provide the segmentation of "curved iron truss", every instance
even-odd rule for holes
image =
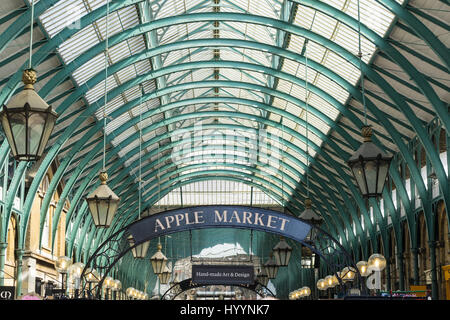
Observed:
[[[436,1],[431,8],[428,1],[362,0],[363,20],[358,24],[354,0],[339,8],[324,0],[264,1],[272,9],[265,12],[248,11],[232,1],[220,0],[218,4],[185,0],[187,11],[175,11],[173,1],[116,0],[103,4],[87,9],[90,0],[77,1],[83,6],[81,17],[75,24],[52,25],[70,14],[60,0],[40,0],[35,7],[35,23],[40,32],[34,40],[33,62],[39,77],[36,86],[41,97],[53,105],[60,116],[45,157],[38,164],[20,163],[11,165],[8,142],[0,136],[0,168],[13,167],[3,190],[0,243],[8,242],[8,222],[13,215],[19,216],[17,250],[24,250],[34,199],[52,163],[59,163],[40,207],[40,243],[51,203],[58,194],[50,230],[55,234],[59,224],[64,222],[67,230],[67,255],[86,260],[102,242],[138,217],[136,173],[139,135],[136,128],[139,124],[136,107],[146,104],[142,117],[146,123],[143,142],[144,154],[145,205],[152,206],[171,191],[191,183],[216,179],[243,182],[268,194],[296,215],[304,209],[303,201],[310,190],[314,208],[325,220],[324,228],[359,259],[368,259],[369,248],[389,254],[388,227],[392,223],[396,239],[402,239],[401,220],[406,217],[412,248],[418,248],[416,212],[424,212],[429,243],[435,245],[436,207],[438,200],[446,209],[450,200],[448,171],[449,139],[448,93],[449,63],[448,39],[439,35],[448,31],[448,2]],[[266,138],[273,146],[277,143],[288,150],[277,157],[283,166],[264,166],[262,161],[242,165],[243,154],[230,156],[225,147],[200,144],[197,148],[215,156],[205,157],[203,162],[182,166],[172,161],[170,155],[181,143],[172,133],[194,134],[196,120],[203,120],[206,140],[217,139],[217,131],[235,130],[226,142],[229,148],[243,153],[249,147],[243,134],[269,128],[280,129]],[[374,129],[375,143],[395,155],[389,174],[390,181],[383,194],[383,202],[371,199],[369,209],[357,190],[345,162],[361,143],[359,132],[365,116]],[[26,67],[27,45],[23,38],[30,24],[31,10],[29,1],[10,0],[0,23],[4,30],[0,38],[0,67],[2,72],[0,99],[2,105],[20,89],[21,65]],[[108,108],[106,161],[111,187],[123,200],[111,230],[95,230],[83,198],[98,185],[95,178],[102,167],[103,128],[102,109]],[[100,62],[105,54],[105,33],[101,23],[107,14],[121,22],[109,39],[108,78]],[[360,67],[356,50],[340,41],[339,30],[346,30],[342,37],[355,40],[359,28],[363,37],[364,49],[373,53]],[[314,120],[307,124],[312,133],[308,137],[311,155],[304,149],[306,122],[302,114],[307,100]],[[387,24],[382,31],[369,18],[373,13]],[[108,88],[106,107],[101,86],[107,77],[112,84]],[[314,79],[308,83],[300,70],[307,66]],[[365,97],[360,92],[359,75],[363,76],[366,86]],[[246,37],[240,30],[240,26],[258,31]],[[330,61],[312,55],[320,51],[336,60]],[[13,204],[20,193],[24,199],[20,209]],[[188,30],[186,34],[174,34],[174,29],[181,26]],[[309,100],[300,94],[307,84],[310,91]],[[309,15],[315,17],[310,25],[302,25]],[[305,171],[310,177],[309,191],[305,184]],[[321,32],[333,25],[332,36]],[[66,201],[71,202],[63,222]],[[220,166],[220,170],[208,169],[212,164]],[[257,159],[262,160],[266,153],[260,152]],[[242,97],[239,90],[244,90],[249,94]],[[231,12],[220,11],[222,5]],[[232,69],[240,74],[234,78]]]

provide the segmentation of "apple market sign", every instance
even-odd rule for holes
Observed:
[[[224,227],[250,229],[273,233],[301,242],[305,239],[312,226],[294,216],[267,209],[243,206],[199,206],[172,210],[161,213],[148,216],[132,224],[127,227],[128,232],[132,235],[137,245],[138,244],[156,237],[172,233],[195,229]]]

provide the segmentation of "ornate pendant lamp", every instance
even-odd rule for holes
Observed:
[[[377,197],[381,195],[383,190],[388,173],[390,163],[393,157],[380,149],[371,141],[372,129],[369,125],[362,128],[363,143],[352,157],[347,161],[348,165],[351,169],[353,175],[361,192],[364,197]]]
[[[285,239],[284,237],[280,237],[280,240],[278,244],[272,249],[276,264],[279,266],[288,266],[288,265],[291,255],[293,249],[289,245]]]
[[[18,161],[36,161],[40,159],[46,147],[58,117],[57,113],[36,93],[33,86],[37,80],[36,72],[32,67],[33,22],[34,18],[34,0],[31,3],[31,24],[29,54],[29,68],[23,71],[22,80],[24,84],[24,89],[9,100],[0,113],[0,120],[7,140],[11,149],[13,157]]]
[[[352,157],[347,162],[361,192],[364,197],[377,197],[381,195],[388,174],[389,166],[393,156],[382,152],[376,145],[371,142],[372,131],[371,127],[367,124],[366,108],[364,86],[364,77],[362,65],[361,37],[360,26],[360,2],[358,1],[358,26],[359,52],[358,52],[361,74],[362,99],[364,110],[364,125],[362,128],[363,143]]]
[[[103,169],[99,176],[101,183],[101,185],[89,195],[86,199],[95,224],[98,227],[109,227],[112,221],[119,204],[120,198],[107,186],[106,182],[108,178],[105,161],[106,145],[106,114],[105,110],[107,102],[107,84],[108,64],[107,60],[108,52],[108,26],[109,6],[109,2],[107,2],[106,27],[106,33],[105,64],[105,82],[104,95],[103,118],[104,122],[103,129],[104,142],[103,149]]]
[[[142,219],[141,218],[142,186],[142,171],[141,173],[142,167],[142,102],[143,104],[142,98],[144,93],[142,85],[141,88],[141,99],[140,103],[139,122],[139,188],[138,211],[138,220]],[[141,259],[145,258],[149,247],[150,241],[144,242],[134,247],[135,243],[134,238],[130,235],[128,238],[129,243],[132,248],[132,253],[134,258]],[[147,214],[149,213],[149,210],[146,210]]]
[[[106,172],[100,172],[99,178],[101,182],[100,186],[91,193],[86,199],[96,227],[102,228],[100,227],[106,228],[110,226],[118,206],[120,199],[107,185],[106,183],[108,176]]]
[[[305,202],[305,210],[300,214],[299,218],[314,226],[319,226],[323,223],[323,219],[321,215],[317,214],[312,208],[312,200],[306,197]],[[308,242],[312,242],[316,239],[317,233],[314,227],[313,227],[305,240]]]
[[[163,272],[168,260],[165,255],[161,252],[162,248],[162,247],[161,243],[158,243],[157,248],[157,252],[152,256],[150,260],[152,264],[153,270],[156,275],[160,274]]]

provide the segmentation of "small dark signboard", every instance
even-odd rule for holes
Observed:
[[[210,284],[233,285],[243,285],[252,284],[254,281],[254,270],[253,266],[235,265],[192,265],[192,282],[199,284]]]
[[[0,300],[14,300],[15,291],[15,287],[13,286],[0,286]]]

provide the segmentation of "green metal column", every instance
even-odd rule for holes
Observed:
[[[22,271],[23,257],[25,250],[23,249],[17,249],[15,250],[16,260],[16,277],[15,275],[16,281],[16,298],[23,294],[21,292],[22,290]]]
[[[428,241],[428,243],[430,251],[430,264],[431,268],[432,288],[432,299],[437,301],[438,297],[438,288],[436,264],[436,241]]]
[[[404,271],[404,263],[403,254],[402,250],[398,250],[397,254],[397,258],[399,269],[399,290],[403,291],[405,290]]]
[[[0,242],[0,286],[3,286],[4,284],[4,271],[6,256],[6,251],[8,243],[4,242]]]
[[[386,285],[386,290],[389,291],[392,289],[391,286],[391,278],[390,271],[391,273],[390,266],[390,262],[389,264],[390,257],[386,256],[386,261],[387,259],[388,263],[386,263],[386,281],[387,287]]]
[[[413,265],[414,285],[419,285],[419,263],[418,252],[418,248],[416,247],[410,249],[413,257]]]

